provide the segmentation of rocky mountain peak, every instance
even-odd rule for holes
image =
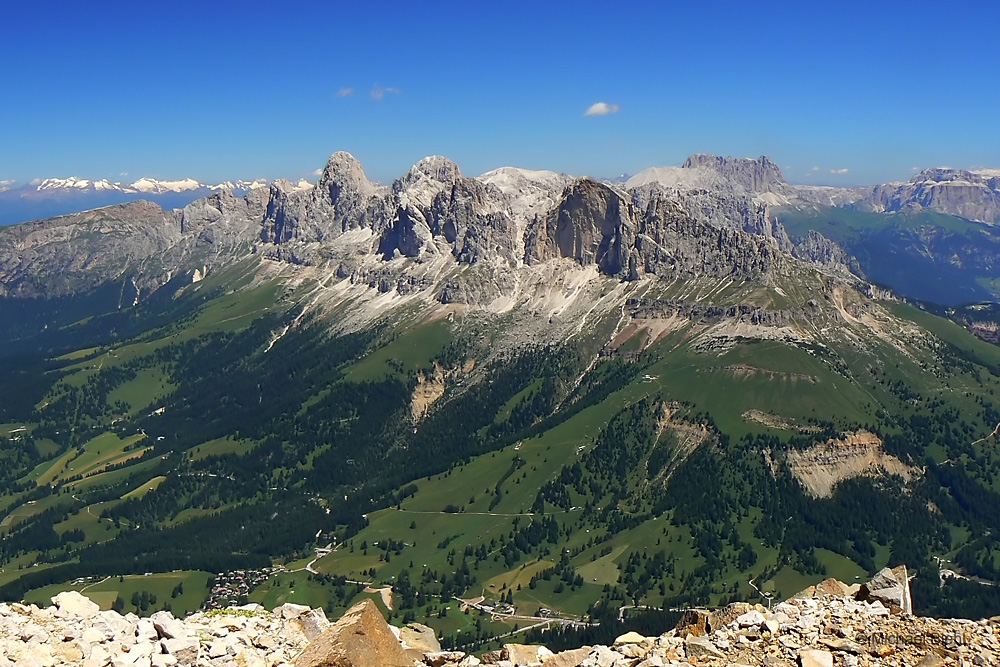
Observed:
[[[729,181],[741,185],[749,192],[759,193],[766,192],[783,192],[788,186],[781,170],[770,157],[764,156],[755,159],[749,158],[736,158],[703,153],[697,153],[688,157],[682,165],[682,169],[706,169],[717,173]]]
[[[961,169],[956,169],[945,167],[937,167],[922,170],[910,179],[910,183],[933,182],[939,183],[952,182],[961,182],[973,184],[985,183],[986,179],[983,175],[973,171]]]
[[[332,154],[329,158],[317,185],[317,190],[328,190],[332,201],[336,201],[341,192],[347,191],[364,195],[370,194],[375,188],[367,178],[362,165],[353,155],[345,151],[339,151]]]
[[[427,209],[431,204],[435,196],[444,189],[451,186],[462,177],[461,173],[457,165],[449,159],[442,156],[429,156],[422,159],[417,163],[402,177],[393,183],[393,191],[398,196],[402,207],[412,204],[421,209]]]

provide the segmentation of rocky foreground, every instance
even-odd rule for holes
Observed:
[[[922,618],[909,614],[909,593],[905,572],[884,570],[865,586],[849,587],[831,579],[771,609],[739,602],[714,612],[691,610],[685,613],[677,627],[655,638],[628,632],[609,646],[590,646],[554,653],[543,646],[511,644],[478,657],[459,652],[442,651],[431,630],[416,623],[401,629],[388,625],[370,599],[353,606],[337,623],[330,624],[322,610],[287,603],[271,612],[256,605],[193,614],[182,621],[163,611],[147,619],[103,610],[79,593],[67,592],[53,597],[54,606],[45,609],[21,604],[0,604],[0,667],[54,667],[61,664],[96,667],[471,667],[485,663],[502,667],[660,667],[670,665],[801,667],[991,667],[1000,664],[1000,617],[977,621]]]

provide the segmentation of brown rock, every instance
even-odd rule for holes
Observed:
[[[497,664],[501,659],[501,651],[497,650],[494,650],[483,653],[481,657],[483,664]]]
[[[326,630],[308,645],[295,661],[295,667],[412,667],[415,659],[411,653],[404,650],[371,599],[365,599],[349,609],[340,620]]]
[[[709,631],[721,629],[742,615],[754,610],[753,605],[745,602],[733,602],[720,610],[711,614],[709,618]]]
[[[916,667],[943,667],[947,661],[940,656],[932,652],[924,657],[921,661],[917,663]]]
[[[710,616],[709,612],[697,609],[689,609],[684,611],[675,628],[677,636],[684,638],[690,636],[705,636],[710,630],[710,626],[709,622]]]
[[[850,586],[833,578],[828,578],[815,586],[815,590],[818,595],[832,595],[840,597],[850,595]]]

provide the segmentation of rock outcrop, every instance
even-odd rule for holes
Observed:
[[[402,646],[383,618],[372,600],[365,599],[347,611],[342,618],[313,640],[295,660],[295,667],[412,667],[416,658],[422,656],[408,653]]]

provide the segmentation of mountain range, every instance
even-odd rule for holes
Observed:
[[[227,181],[215,184],[205,184],[194,179],[166,180],[144,177],[130,183],[114,182],[104,179],[93,180],[71,176],[67,178],[53,178],[37,179],[23,185],[9,179],[0,181],[0,225],[12,224],[142,199],[153,201],[166,208],[176,208],[220,190],[227,190],[241,196],[253,190],[267,187],[268,181],[264,179]],[[307,181],[301,179],[294,187],[312,187]]]
[[[391,592],[392,614],[431,623],[452,644],[487,641],[529,618],[612,620],[623,606],[665,608],[790,594],[829,575],[848,582],[903,562],[915,572],[913,605],[928,614],[996,615],[1000,521],[1000,458],[996,454],[1000,404],[1000,349],[981,339],[998,330],[989,304],[954,305],[995,295],[999,246],[992,225],[932,209],[971,196],[955,178],[899,187],[934,194],[923,204],[890,211],[865,210],[868,193],[854,192],[850,208],[823,203],[815,189],[789,185],[773,160],[694,155],[681,167],[646,170],[621,183],[506,167],[470,179],[446,157],[428,156],[388,186],[371,182],[353,155],[334,152],[313,188],[281,181],[238,195],[225,188],[173,210],[139,200],[0,229],[0,371],[11,380],[0,385],[0,597],[38,601],[84,577],[109,577],[108,606],[152,576],[183,578],[185,602],[320,603],[334,613],[379,588]],[[485,602],[500,615],[461,615],[457,599]],[[205,585],[210,575],[218,581],[255,581],[235,589]]]

